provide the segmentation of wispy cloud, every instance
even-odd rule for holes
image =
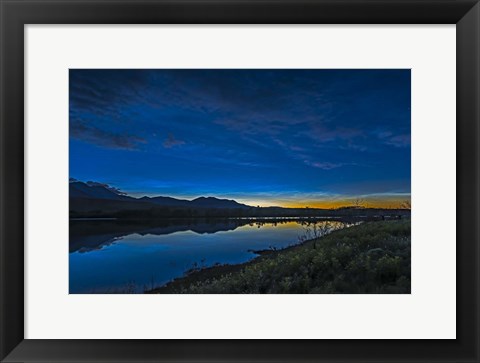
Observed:
[[[146,143],[146,140],[138,136],[113,133],[82,122],[77,121],[70,123],[70,136],[75,139],[91,143],[102,147],[114,149],[133,150],[138,149],[139,145]]]
[[[390,145],[397,147],[409,147],[411,142],[411,138],[409,134],[403,134],[399,135],[393,136],[385,140],[385,144]]]
[[[167,139],[164,140],[163,145],[166,148],[172,148],[176,146],[184,145],[186,143],[182,140],[176,139],[173,134],[170,133],[167,138]]]
[[[411,135],[406,133],[395,133],[391,131],[387,130],[380,130],[375,133],[377,137],[383,144],[387,145],[401,148],[402,147],[409,147],[411,143]]]
[[[363,131],[359,129],[352,128],[340,127],[329,129],[322,125],[316,125],[312,126],[308,131],[308,136],[315,140],[322,142],[328,142],[342,140],[352,140],[359,137],[363,137]]]
[[[349,162],[320,162],[316,161],[304,160],[304,163],[312,167],[321,169],[326,170],[330,170],[343,167],[346,166],[361,166],[357,163]]]
[[[339,168],[346,165],[345,163],[341,163],[321,162],[313,162],[306,160],[305,159],[305,164],[306,164],[315,168],[317,168],[325,170],[329,170],[337,168]]]

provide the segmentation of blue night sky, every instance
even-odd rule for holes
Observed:
[[[410,145],[410,70],[158,70],[70,70],[70,177],[85,181],[90,180],[109,184],[133,196],[170,196],[189,199],[201,196],[213,196],[232,199],[252,205],[331,207],[351,204],[353,199],[362,198],[366,206],[396,206],[410,198],[411,156]]]

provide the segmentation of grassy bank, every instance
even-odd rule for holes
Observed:
[[[317,239],[307,241],[300,245],[283,250],[267,253],[245,264],[218,266],[195,272],[185,277],[177,279],[161,288],[151,291],[153,293],[314,293],[410,293],[411,246],[410,227],[410,219],[392,221],[370,222],[346,229],[335,231],[328,235]]]

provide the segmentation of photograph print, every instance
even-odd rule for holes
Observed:
[[[69,294],[411,294],[411,69],[69,69]]]

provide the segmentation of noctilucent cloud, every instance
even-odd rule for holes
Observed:
[[[70,71],[70,176],[83,181],[91,180],[109,184],[133,196],[169,196],[188,199],[200,196],[213,196],[232,199],[251,205],[297,207],[336,207],[350,204],[359,197],[367,207],[396,207],[404,201],[410,200],[411,150],[410,70],[323,70],[276,69],[130,70],[101,70],[79,69]]]

